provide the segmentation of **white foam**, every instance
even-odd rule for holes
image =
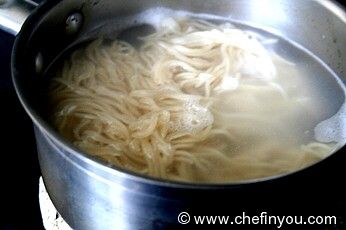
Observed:
[[[157,8],[152,8],[142,12],[142,13],[137,16],[137,20],[144,23],[151,25],[156,29],[160,28],[164,24],[169,24],[170,20],[169,19],[174,17],[174,18],[178,17],[179,18],[188,16],[188,12],[182,11],[175,11],[167,8],[159,7],[155,7]]]
[[[314,128],[314,132],[315,138],[317,141],[325,143],[336,142],[340,144],[345,144],[346,136],[346,105],[344,104],[343,104],[337,113],[328,119],[325,120],[321,122]]]
[[[208,108],[205,107],[200,104],[198,100],[189,100],[183,105],[184,107],[184,112],[176,125],[175,130],[186,131],[192,133],[196,133],[201,131],[205,128],[211,125],[214,121],[213,115],[211,113]]]
[[[228,76],[224,78],[222,82],[217,88],[218,92],[220,90],[224,91],[225,90],[234,90],[238,88],[239,86],[239,79],[235,77],[231,76]]]
[[[276,72],[275,66],[274,65],[269,57],[268,58],[262,55],[260,57],[253,55],[246,55],[240,68],[239,71],[246,75],[247,75],[264,80],[269,81],[275,78]]]
[[[204,13],[198,14],[186,11],[178,10],[173,10],[168,8],[160,7],[155,7],[142,12],[136,17],[139,22],[141,22],[149,24],[155,27],[155,28],[159,28],[161,27],[163,23],[167,22],[168,24],[169,20],[166,19],[173,18],[187,18],[185,17],[194,18],[202,18],[212,20],[218,20],[227,21],[231,19],[227,17],[216,16],[218,15],[206,14]],[[230,25],[232,24],[227,23]]]

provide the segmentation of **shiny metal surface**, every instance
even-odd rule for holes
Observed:
[[[41,54],[44,61],[41,68],[47,69],[50,63],[65,49],[82,37],[97,36],[103,33],[108,34],[107,30],[97,30],[97,28],[106,28],[107,21],[141,12],[152,7],[166,7],[171,9],[218,15],[242,23],[265,29],[294,41],[312,52],[319,57],[335,71],[344,82],[346,78],[346,16],[345,11],[332,2],[324,0],[266,0],[262,1],[254,0],[208,0],[202,1],[186,0],[182,1],[160,0],[139,1],[135,0],[93,0],[83,1],[71,0],[53,1],[45,2],[26,22],[18,36],[13,53],[12,71],[16,90],[23,105],[34,122],[41,169],[48,192],[53,202],[66,221],[75,229],[158,229],[169,226],[178,226],[177,217],[180,212],[190,210],[201,213],[210,213],[210,210],[217,210],[219,206],[229,206],[233,210],[255,201],[255,197],[266,192],[266,183],[279,183],[299,173],[271,180],[267,179],[261,182],[223,185],[198,185],[167,182],[148,178],[108,166],[78,151],[58,135],[47,122],[47,115],[44,109],[44,78],[37,76],[36,54]],[[77,12],[83,15],[83,23],[76,34],[65,33],[66,21],[71,14]],[[239,197],[239,194],[248,195],[247,201],[236,201],[229,197]],[[318,169],[319,164],[304,171]],[[255,196],[251,191],[257,191]],[[11,29],[12,33],[18,29]]]
[[[65,29],[67,34],[73,34],[77,33],[81,26],[83,22],[83,17],[80,13],[76,12],[77,13],[72,13],[66,20],[66,27]]]
[[[36,3],[31,1],[17,0],[4,0],[0,1],[0,29],[12,34],[15,35],[20,31],[22,25],[29,15],[37,5]]]

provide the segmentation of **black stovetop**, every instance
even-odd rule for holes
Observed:
[[[0,172],[0,230],[39,229],[43,229],[39,207],[38,194],[38,181],[40,174],[32,125],[30,120],[21,106],[15,94],[12,84],[10,74],[10,55],[12,46],[14,41],[14,37],[5,33],[0,30],[0,103],[1,107],[0,114],[0,131],[1,135],[0,142],[1,149]],[[340,175],[336,168],[345,169],[346,162],[342,161],[324,170],[332,170],[340,178],[334,178],[328,183],[322,182],[328,180],[321,180],[320,186],[312,188],[311,193],[315,193],[313,197],[321,197],[315,201],[310,202],[312,212],[318,207],[331,215],[335,214],[345,219],[344,213],[346,212],[346,196],[339,192],[345,186],[345,175]],[[300,200],[295,206],[297,211],[304,206],[304,200]],[[337,229],[346,229],[344,224]],[[305,195],[310,191],[304,191]],[[345,172],[345,170],[341,170],[340,172]],[[287,193],[289,197],[289,191]]]

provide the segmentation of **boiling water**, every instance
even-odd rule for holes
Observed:
[[[217,24],[228,22],[243,30],[247,31],[249,35],[259,40],[266,49],[271,53],[276,69],[277,77],[271,81],[274,87],[279,86],[271,93],[248,93],[247,89],[242,89],[242,82],[252,82],[254,87],[263,87],[262,78],[250,77],[238,82],[233,82],[233,78],[226,79],[221,87],[225,89],[214,101],[212,106],[208,109],[193,101],[186,103],[186,116],[180,123],[171,128],[196,132],[213,123],[214,127],[225,127],[230,132],[235,131],[235,136],[239,141],[235,143],[227,143],[221,138],[212,138],[200,144],[220,150],[227,156],[236,159],[240,155],[245,153],[267,164],[280,164],[280,155],[287,148],[288,152],[297,150],[311,142],[327,143],[330,151],[287,170],[265,173],[230,176],[228,172],[221,172],[213,178],[201,179],[203,176],[191,180],[214,182],[236,181],[268,176],[278,173],[285,173],[299,169],[322,159],[343,145],[346,138],[345,126],[345,87],[342,82],[328,66],[312,53],[292,41],[272,34],[260,29],[233,22],[227,19],[208,15],[193,15],[189,13],[172,11],[165,9],[154,9],[126,19],[127,24],[124,24],[124,19],[106,24],[97,30],[97,34],[109,40],[117,39],[124,40],[136,47],[140,46],[141,42],[137,37],[147,35],[160,26],[157,26],[168,17],[177,18],[181,17],[202,18]],[[247,68],[243,70],[253,77],[261,64],[250,62]],[[221,161],[205,157],[209,162],[213,162],[215,168],[230,166]],[[284,99],[278,99],[283,95],[291,100],[295,102],[287,106]],[[267,156],[257,156],[255,152],[268,151]],[[96,32],[92,32],[85,36],[89,38],[95,36]],[[225,114],[234,114],[231,116],[218,115],[218,110]],[[245,164],[244,168],[248,171],[253,169]],[[240,170],[230,171],[239,174]],[[242,128],[239,132],[239,124]],[[292,161],[296,160],[293,156]]]
[[[322,142],[332,142],[344,144],[346,137],[345,116],[346,118],[345,93],[345,86],[335,73],[320,59],[308,50],[291,40],[252,26],[233,21],[232,19],[208,14],[199,14],[183,11],[173,11],[169,9],[158,7],[146,11],[138,15],[113,20],[90,33],[88,33],[84,39],[88,40],[96,34],[110,40],[118,39],[127,41],[136,47],[140,46],[141,41],[137,38],[145,36],[151,33],[166,19],[170,17],[175,18],[182,18],[186,17],[206,20],[217,24],[228,22],[248,32],[259,40],[267,50],[272,53],[277,54],[285,60],[293,64],[276,63],[276,68],[283,82],[279,82],[293,95],[296,93],[307,99],[311,100],[311,113],[301,117],[299,121],[299,125],[304,132],[303,139],[316,139]]]

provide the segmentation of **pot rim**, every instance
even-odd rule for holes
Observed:
[[[18,97],[27,114],[29,115],[35,126],[39,127],[39,131],[48,137],[55,146],[63,149],[67,152],[72,154],[73,159],[65,154],[68,159],[78,164],[75,159],[76,159],[112,175],[113,176],[128,179],[145,184],[170,188],[197,189],[204,190],[228,188],[251,185],[275,181],[284,178],[298,174],[308,170],[322,163],[333,156],[338,152],[342,152],[345,148],[345,145],[332,151],[330,155],[323,159],[308,166],[295,171],[266,177],[225,183],[200,183],[176,181],[152,177],[128,170],[114,165],[110,165],[103,161],[94,157],[79,149],[65,139],[44,119],[31,107],[28,99],[22,94],[20,85],[18,82],[21,75],[26,73],[22,70],[18,69],[18,64],[17,63],[23,60],[23,48],[21,48],[30,38],[39,21],[53,8],[64,0],[54,0],[52,1],[45,1],[33,11],[23,25],[15,40],[12,52],[11,65],[12,80]],[[335,14],[338,15],[342,14],[343,18],[346,18],[345,8],[340,4],[332,0],[314,0],[317,2],[323,7],[327,8]]]

